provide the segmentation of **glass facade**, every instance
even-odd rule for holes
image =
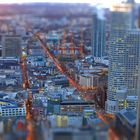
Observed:
[[[124,108],[129,108],[127,105],[127,99],[126,101],[127,96],[137,96],[137,88],[138,68],[139,51],[140,43],[140,39],[139,41],[140,36],[140,32],[139,30],[131,29],[131,10],[127,8],[122,10],[119,6],[119,9],[115,9],[115,11],[112,11],[111,16],[111,35],[110,39],[109,56],[109,77],[108,82],[109,80],[108,87],[108,93],[106,105],[106,108],[108,112],[113,113],[119,111]],[[136,109],[136,103],[134,107],[134,109]],[[125,8],[125,4],[124,7],[122,8]],[[120,11],[118,10],[121,9]]]
[[[99,19],[97,15],[95,13],[93,16],[93,42],[92,44],[93,48],[92,53],[93,51],[93,56],[96,57],[101,57],[106,56],[105,48],[106,42],[105,44],[106,40],[106,23],[105,19]]]

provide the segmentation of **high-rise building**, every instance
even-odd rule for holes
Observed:
[[[111,7],[111,18],[110,20],[111,24],[110,22],[111,26],[111,33],[112,35],[114,30],[126,29],[130,29],[131,27],[131,16],[132,8],[131,4],[123,3],[119,3],[121,4],[116,4]]]
[[[136,140],[140,140],[140,85],[139,87],[140,81],[140,60],[139,63],[139,71],[138,76],[139,74],[138,78],[138,82],[137,85],[138,83],[138,88],[137,93],[138,91],[137,95],[138,93],[138,103],[137,112],[137,116],[136,129]],[[139,53],[140,55],[140,51],[139,49]]]
[[[136,140],[139,140],[140,138],[140,87],[137,88],[139,88],[138,91],[138,104],[137,113],[137,117],[136,130]],[[139,85],[140,83],[140,78],[138,83]],[[140,75],[140,72],[139,73]]]
[[[3,36],[2,41],[2,47],[3,45],[2,52],[2,57],[20,57],[21,55],[21,37],[17,35],[18,36],[14,35],[10,36],[11,35],[5,35],[7,36]]]
[[[136,130],[136,140],[139,140],[140,138],[140,132],[139,134],[140,130],[140,86],[138,86],[138,94],[137,92],[138,96],[138,104],[137,113],[137,117]],[[138,28],[140,28],[140,8],[139,6],[139,10],[138,21]],[[140,84],[140,60],[139,62],[139,72],[138,76],[139,74],[138,80],[138,84]],[[140,56],[140,52],[139,50],[139,54]]]
[[[121,4],[113,6],[111,16],[111,33],[109,51],[109,73],[108,92],[106,106],[106,110],[110,113],[114,113],[119,111],[124,108],[127,108],[136,109],[137,99],[137,88],[138,68],[139,51],[140,43],[140,39],[139,41],[140,35],[140,31],[135,30],[131,28],[131,5],[129,4]]]
[[[136,26],[136,18],[135,11],[137,11],[135,5],[135,0],[128,0],[125,2],[131,6],[131,15],[130,13],[131,19],[131,28],[136,28],[137,24]]]
[[[93,17],[93,35],[92,50],[93,48],[92,52],[94,57],[101,57],[106,56],[105,47],[105,42],[106,38],[105,33],[105,24],[106,22],[104,18],[101,18],[97,15],[99,14],[94,14]]]

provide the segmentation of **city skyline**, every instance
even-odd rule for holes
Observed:
[[[99,0],[91,0],[93,1],[89,0],[9,0],[11,1],[0,0],[0,4],[16,4],[31,3],[41,3],[45,2],[54,3],[85,3],[93,5],[96,5],[101,4],[105,6],[106,7],[110,7],[113,3],[124,2],[127,0],[109,0],[107,1],[103,0],[97,1]],[[140,0],[135,0],[136,3],[140,3]]]
[[[18,0],[13,0],[9,1],[0,0],[0,94],[0,139],[5,140],[47,140],[98,140],[119,140],[123,139],[130,140],[140,140],[138,133],[140,129],[139,109],[136,104],[140,101],[138,95],[139,80],[140,54],[140,4],[135,3],[134,0],[123,0],[122,4],[119,0],[108,0],[105,4],[105,0],[70,0]],[[59,3],[51,3],[53,2],[61,2]]]

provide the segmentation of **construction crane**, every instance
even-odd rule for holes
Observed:
[[[27,59],[25,54],[23,55],[22,55],[20,59],[20,63],[22,74],[22,85],[23,89],[28,91],[28,96],[26,100],[25,99],[26,107],[26,116],[27,120],[30,119],[31,119],[31,113],[30,115],[31,110],[32,98],[32,93],[29,91],[27,90],[30,89],[30,84],[27,71]]]
[[[59,63],[59,61],[50,51],[50,49],[49,49],[41,38],[38,32],[37,34],[36,32],[35,36],[39,41],[41,45],[41,47],[44,51],[47,56],[52,60],[53,60],[53,61],[57,68],[62,74],[66,76],[69,81],[70,84],[77,89],[80,93],[80,95],[82,95],[82,91],[86,91],[85,92],[89,90],[91,91],[99,89],[98,88],[97,86],[93,87],[90,89],[89,89],[85,87],[83,87],[76,82],[75,80],[70,74],[66,68],[64,64],[63,66],[60,61]],[[92,94],[92,99],[94,99],[98,106],[103,107],[103,103],[105,103],[105,93],[101,94],[98,94],[101,96],[97,96],[99,95],[97,94],[101,92],[95,92],[94,95],[92,91],[91,94],[92,92],[91,96]],[[100,99],[101,101],[98,100]],[[84,95],[83,97],[85,97]],[[104,101],[103,99],[104,97]]]
[[[23,83],[22,81],[23,85],[22,84],[23,89],[29,89],[30,87],[28,76],[27,71],[27,67],[26,62],[27,64],[26,55],[22,55],[20,59],[21,68],[22,72],[22,79]]]
[[[72,86],[76,87],[76,89],[81,90],[81,87],[77,84],[73,78],[67,71],[66,67],[60,63],[56,57],[51,53],[48,47],[46,47],[46,45],[40,37],[39,34],[35,34],[35,38],[36,36],[37,38],[40,42],[41,43],[41,47],[44,51],[47,56],[49,56],[50,59],[53,60],[54,63],[60,72],[66,76]]]
[[[30,89],[30,84],[27,71],[27,58],[25,54],[23,55],[22,55],[20,59],[20,63],[22,74],[22,83],[23,83],[22,85],[23,89],[28,91],[28,95],[27,99],[25,100],[26,110],[26,115],[27,125],[26,127],[28,131],[28,136],[27,134],[26,140],[34,140],[33,127],[32,123],[31,125],[32,121],[31,122],[32,118],[31,112],[32,102],[32,93],[29,91],[28,90]]]
[[[71,58],[75,58],[76,54],[78,56],[76,57],[83,56],[83,53],[84,47],[82,39],[82,35],[80,35],[81,37],[80,45],[78,46],[74,44],[73,34],[74,33],[70,32],[69,37],[69,46],[66,46],[66,42],[67,38],[66,31],[64,31],[62,42],[62,46],[60,48],[60,44],[58,44],[58,47],[54,47],[53,49],[58,51],[60,54],[58,56],[59,59],[61,56],[68,56]],[[69,56],[68,54],[67,52],[69,52]]]
[[[75,48],[73,40],[73,33],[71,31],[70,36],[70,55],[72,58],[75,53]]]

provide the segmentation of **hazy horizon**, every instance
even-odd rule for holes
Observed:
[[[44,2],[49,3],[84,3],[93,5],[100,4],[105,5],[103,6],[110,7],[108,6],[112,5],[112,3],[120,2],[123,1],[127,1],[125,0],[107,0],[109,1],[103,0],[98,1],[100,0],[12,0],[8,1],[4,0],[0,0],[0,4],[17,4],[32,3],[46,3]],[[136,3],[140,3],[140,0],[135,0]]]

